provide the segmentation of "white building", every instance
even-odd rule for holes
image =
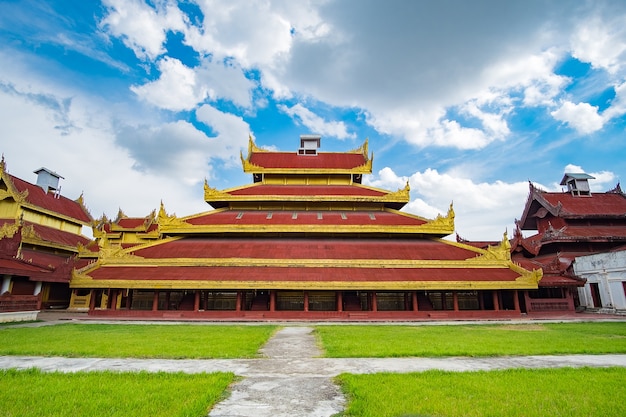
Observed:
[[[622,310],[626,310],[626,250],[620,250],[618,251],[601,253],[590,255],[576,257],[573,266],[576,275],[587,280],[585,286],[579,289],[580,304],[588,308],[602,308]]]

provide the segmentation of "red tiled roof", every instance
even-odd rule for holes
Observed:
[[[424,225],[426,221],[418,218],[388,211],[348,211],[344,212],[330,211],[245,211],[229,210],[218,212],[210,212],[204,215],[186,220],[187,223],[194,225],[318,225],[362,225],[415,226]]]
[[[260,152],[258,153],[252,153],[249,160],[253,164],[262,168],[277,169],[326,169],[349,170],[364,165],[367,161],[363,154],[357,153],[328,153],[320,152],[316,155],[299,155],[295,152]]]
[[[56,268],[66,263],[69,256],[65,256],[41,251],[37,250],[28,249],[24,248],[26,249],[22,249],[21,258],[30,263],[42,266]]]
[[[412,282],[437,281],[441,282],[450,281],[514,281],[520,275],[509,269],[479,268],[359,268],[353,267],[345,268],[277,267],[222,267],[200,266],[138,266],[134,267],[110,266],[106,265],[88,274],[95,280],[103,279],[146,280],[162,280],[183,281],[192,280],[228,282],[254,281],[262,282],[274,281],[293,282],[295,287],[300,282],[307,282],[306,287],[311,289],[311,282],[319,282],[322,288],[326,282],[342,281],[347,282]]]
[[[252,195],[267,196],[314,196],[318,195],[323,196],[365,196],[380,197],[389,193],[383,190],[377,190],[366,187],[354,185],[276,185],[260,184],[233,190],[227,193],[234,196],[248,196]]]
[[[133,229],[145,226],[146,222],[146,218],[122,218],[122,219],[117,220],[116,225],[122,228],[129,229]]]
[[[571,193],[550,193],[546,192],[541,194],[552,206],[556,207],[560,203],[562,207],[560,212],[562,217],[571,216],[617,216],[622,217],[626,216],[626,197],[617,193],[597,193],[590,196],[572,196]]]
[[[416,240],[375,240],[302,239],[211,239],[183,238],[183,239],[171,241],[134,251],[135,255],[147,258],[254,258],[289,259],[373,259],[388,260],[395,259],[418,260],[463,260],[476,257],[477,252],[440,241],[424,239]]]
[[[15,187],[19,192],[28,191],[28,195],[25,200],[32,205],[46,210],[60,214],[84,224],[89,224],[92,220],[88,212],[77,202],[60,195],[56,197],[53,193],[47,193],[40,187],[20,179],[9,174],[10,177]]]
[[[38,265],[34,265],[26,261],[19,259],[4,259],[0,258],[0,274],[14,275],[23,276],[33,276],[38,277],[50,274],[52,270],[49,268]]]
[[[90,244],[90,240],[84,236],[48,227],[28,222],[24,222],[25,225],[32,225],[36,234],[43,240],[48,242],[60,244],[68,246],[75,247],[79,244],[86,245]]]

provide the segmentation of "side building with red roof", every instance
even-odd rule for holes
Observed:
[[[241,155],[243,170],[252,176],[251,184],[219,191],[205,183],[204,198],[212,210],[184,217],[167,214],[163,203],[155,217],[123,226],[120,218],[114,222],[106,221],[94,231],[99,247],[83,253],[92,260],[88,265],[74,270],[71,285],[75,292],[89,293],[78,302],[89,305],[89,314],[96,316],[257,319],[419,319],[450,317],[517,317],[521,314],[518,291],[537,290],[542,271],[523,268],[511,260],[510,244],[506,236],[495,245],[482,248],[442,239],[454,232],[454,212],[451,204],[446,214],[430,219],[400,211],[409,201],[409,185],[394,192],[361,184],[363,176],[372,173],[373,155],[369,154],[367,140],[360,148],[346,152],[320,152],[320,136],[301,136],[300,149],[291,152],[271,151],[258,148],[251,139],[247,155]]]
[[[574,173],[566,173],[560,184],[567,188],[561,192],[546,192],[530,184],[529,195],[520,220],[516,221],[517,229],[511,244],[513,261],[526,268],[542,268],[543,277],[537,290],[526,291],[520,301],[522,309],[528,313],[573,311],[580,307],[590,307],[588,299],[599,298],[597,284],[589,286],[584,277],[576,273],[574,266],[575,260],[592,254],[607,253],[626,245],[626,197],[619,184],[612,190],[605,192],[591,192],[588,181],[594,178],[588,174]],[[581,304],[578,293],[588,295]],[[532,231],[536,232],[526,236],[522,235],[522,231]],[[626,286],[620,286],[621,290],[625,291]]]
[[[58,307],[63,308],[70,304],[70,293],[69,284],[72,270],[76,265],[76,255],[82,247],[89,245],[90,239],[82,234],[83,225],[91,227],[93,219],[84,205],[82,195],[75,201],[61,195],[58,183],[61,176],[45,168],[37,170],[37,184],[33,184],[9,174],[3,156],[0,166],[0,312],[29,311]]]

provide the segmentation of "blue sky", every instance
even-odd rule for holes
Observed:
[[[359,147],[367,137],[374,156],[374,172],[365,183],[394,191],[410,180],[411,200],[405,210],[431,219],[454,203],[457,233],[465,239],[498,240],[522,213],[530,181],[547,190],[558,190],[564,172],[584,171],[596,177],[591,189],[604,192],[626,177],[626,1],[618,1],[376,1],[371,0],[269,1],[60,0],[56,1],[0,0],[0,146],[10,173],[35,183],[34,170],[42,166],[62,174],[62,193],[73,199],[83,194],[93,217],[115,217],[120,207],[128,216],[146,216],[163,201],[168,212],[183,216],[210,209],[203,199],[203,180],[218,189],[248,184],[252,179],[242,173],[239,152],[246,149],[249,135],[262,147],[295,152],[301,134],[322,134],[322,151],[343,151]]]

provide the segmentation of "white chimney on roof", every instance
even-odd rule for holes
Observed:
[[[300,138],[301,143],[298,152],[299,155],[317,155],[317,150],[320,146],[321,140],[321,135],[301,135]]]
[[[60,190],[59,183],[59,179],[65,179],[62,176],[46,168],[42,167],[37,170],[33,171],[37,176],[37,180],[36,185],[40,186],[46,193],[51,190],[58,192]]]

